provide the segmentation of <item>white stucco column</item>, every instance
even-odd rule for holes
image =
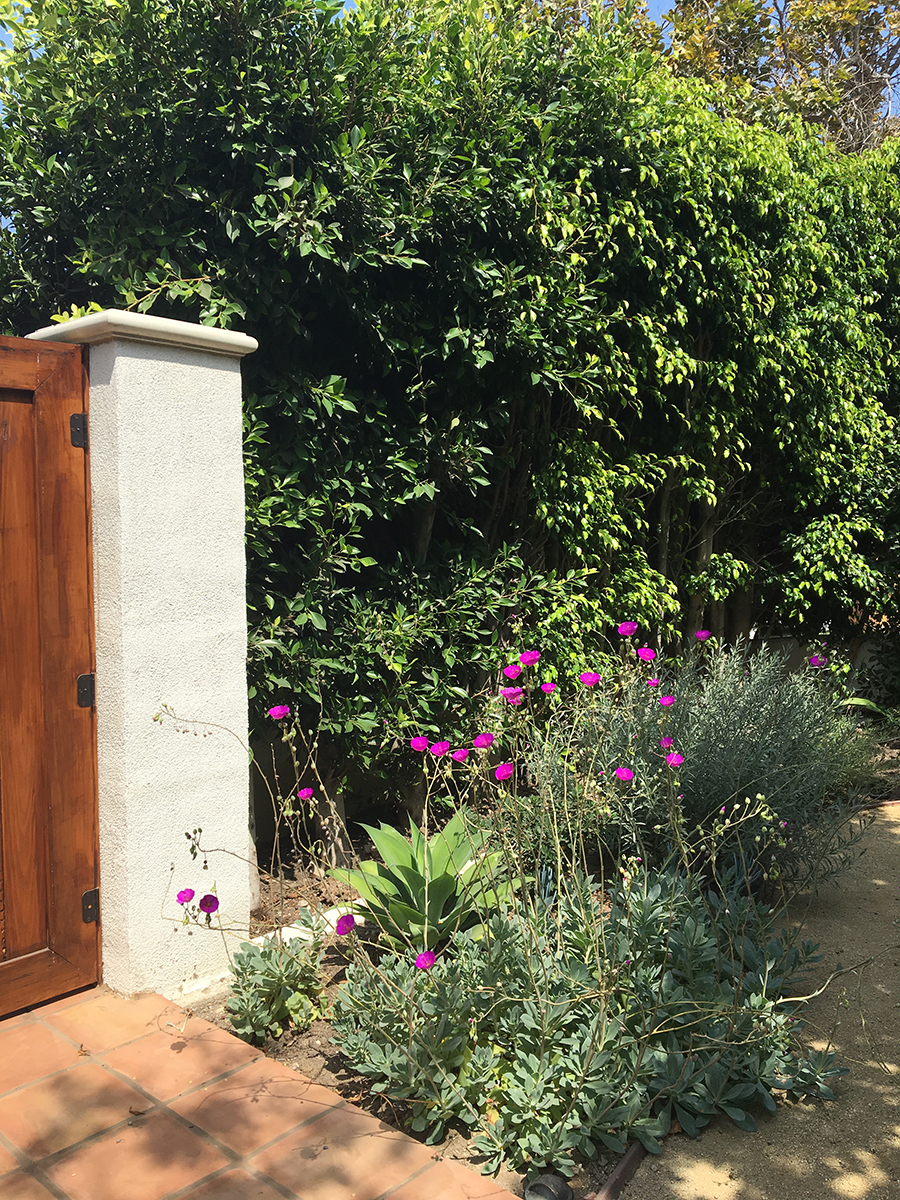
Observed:
[[[151,990],[176,1000],[215,983],[228,974],[224,939],[210,930],[181,926],[176,893],[191,887],[198,898],[216,888],[223,924],[248,927],[252,893],[248,798],[244,498],[240,359],[258,346],[244,334],[109,309],[32,333],[31,338],[89,345],[89,453],[93,526],[103,979],[110,987],[128,994]],[[185,832],[201,826],[203,844],[233,853],[210,854],[208,871],[190,857]],[[186,724],[152,720],[163,704],[170,706]]]

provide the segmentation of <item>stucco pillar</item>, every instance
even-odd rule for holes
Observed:
[[[130,994],[152,989],[174,1000],[217,983],[228,973],[223,936],[179,924],[178,890],[193,888],[197,898],[216,888],[223,924],[247,927],[253,892],[248,807],[245,562],[240,358],[256,349],[257,341],[240,333],[111,309],[31,333],[29,337],[89,346],[89,452],[93,526],[103,979],[112,988]],[[190,857],[185,832],[201,827],[203,844],[230,852],[210,855],[208,871]],[[185,723],[153,722],[162,705],[169,705]]]

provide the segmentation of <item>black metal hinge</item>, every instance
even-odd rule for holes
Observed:
[[[73,446],[80,448],[87,449],[88,445],[88,431],[87,414],[83,413],[75,413],[70,416],[70,426],[71,442]]]
[[[84,674],[77,677],[77,703],[79,707],[93,707],[95,702],[95,678],[94,674]]]
[[[95,923],[99,921],[99,888],[94,888],[82,894],[82,919],[84,923]]]

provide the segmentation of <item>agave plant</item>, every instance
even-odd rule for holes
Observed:
[[[390,943],[420,946],[429,951],[456,931],[476,924],[510,893],[511,882],[498,882],[503,870],[500,851],[484,850],[485,834],[467,832],[462,812],[457,812],[443,829],[426,839],[410,817],[410,841],[394,828],[383,824],[379,829],[364,825],[383,861],[362,861],[358,870],[334,868],[329,874],[356,890],[366,902],[365,913],[374,920]]]

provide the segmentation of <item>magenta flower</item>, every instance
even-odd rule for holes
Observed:
[[[631,636],[637,631],[638,627],[637,622],[631,621],[625,621],[618,625],[618,633],[623,636]]]
[[[671,706],[674,702],[674,696],[659,696],[659,702],[662,706],[666,707]]]
[[[521,674],[522,666],[518,663],[514,663],[503,668],[503,674],[510,679],[514,680]]]
[[[463,748],[455,751],[451,754],[451,758],[456,761],[461,762],[466,761],[470,750]]]
[[[428,749],[429,743],[427,738],[419,736],[410,740],[410,745],[413,750],[419,752],[424,752]]]
[[[448,753],[450,746],[449,741],[439,741],[430,746],[430,753],[436,757],[440,757]]]
[[[519,687],[500,688],[500,694],[510,703],[515,705],[521,703],[524,689]]]
[[[615,775],[622,781],[630,781],[633,777],[633,772],[629,769],[624,767],[620,767],[616,769]]]
[[[415,960],[415,966],[420,969],[427,970],[432,968],[436,962],[436,957],[433,951],[426,951],[419,954]]]
[[[651,678],[646,681],[648,687],[653,687],[659,686],[660,682],[659,678]]]
[[[219,907],[219,899],[214,895],[210,894],[206,894],[199,900],[198,905],[199,909],[203,912],[209,914],[216,912]]]
[[[694,635],[696,639],[702,642],[707,640],[711,636],[711,632],[707,630],[697,630]]]
[[[683,757],[675,751],[666,755],[666,761],[668,765],[672,767],[680,765],[683,761]]]
[[[349,913],[340,917],[337,922],[335,927],[335,931],[338,936],[346,936],[355,928],[355,919],[353,915]]]
[[[670,749],[673,745],[673,738],[669,736],[664,736],[666,737],[661,738],[659,744],[661,748],[666,749]]]
[[[644,647],[636,650],[636,654],[642,661],[651,662],[656,656],[656,652],[650,648]]]
[[[530,666],[536,664],[539,660],[541,656],[539,651],[533,650],[524,651],[520,656],[519,661],[523,666]]]
[[[520,706],[524,701],[524,696],[520,694],[514,696],[508,697],[508,702],[513,706]]]
[[[307,800],[313,797],[314,791],[313,787],[309,787],[298,790],[297,797],[302,800]]]
[[[556,688],[557,684],[553,682],[546,682],[541,685],[541,690],[548,694],[552,693]]]
[[[809,660],[811,666],[816,667],[827,665],[827,658],[814,655]]]
[[[176,899],[179,904],[184,905],[190,902],[194,898],[195,894],[193,889],[188,888],[178,892]]]
[[[272,707],[267,711],[267,715],[276,720],[280,720],[286,717],[290,714],[290,707],[286,705],[278,705]]]
[[[494,772],[495,778],[499,781],[503,781],[509,778],[513,773],[514,769],[512,763],[503,763],[498,766]]]
[[[585,687],[591,687],[597,684],[601,680],[601,676],[595,672],[585,671],[579,675],[579,679]]]
[[[489,748],[495,740],[495,735],[488,732],[484,732],[477,735],[473,741],[473,747],[478,749],[483,748]]]

